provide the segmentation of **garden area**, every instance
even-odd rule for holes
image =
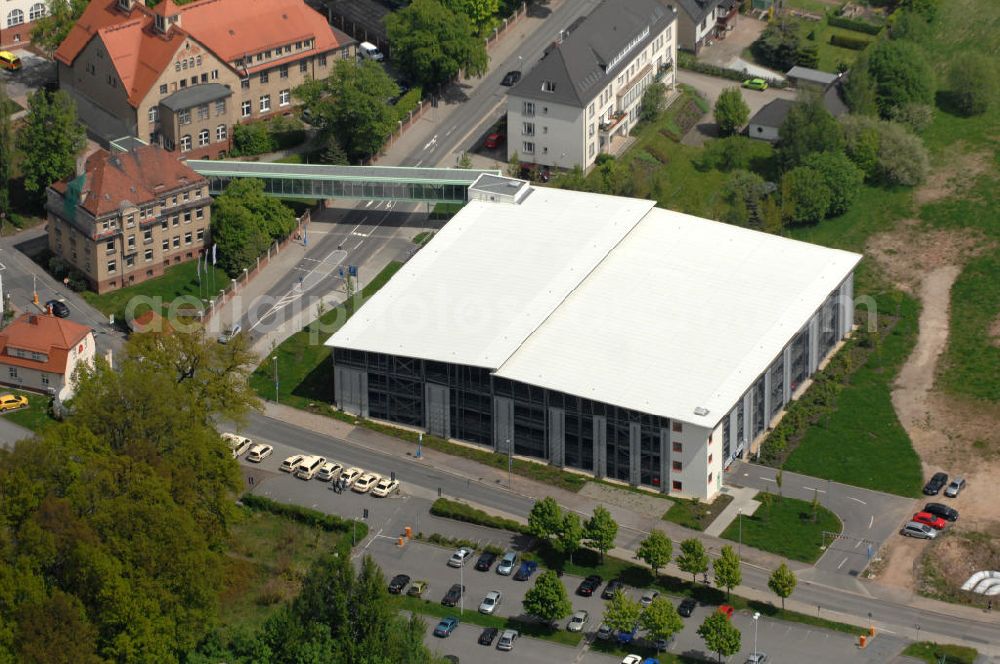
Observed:
[[[773,494],[761,494],[757,497],[762,503],[754,514],[736,519],[721,534],[724,539],[739,541],[748,546],[773,553],[789,559],[813,564],[822,554],[824,549],[823,532],[841,533],[842,524],[835,514],[818,503],[795,499]]]

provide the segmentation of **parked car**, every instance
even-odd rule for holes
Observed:
[[[442,638],[447,638],[457,627],[460,621],[455,617],[446,617],[438,623],[433,632],[434,636]]]
[[[304,455],[298,454],[300,455],[294,455],[287,458],[283,461],[280,467],[280,471],[291,473],[300,462],[304,459]]]
[[[421,597],[426,591],[428,587],[428,582],[421,580],[413,581],[406,593],[409,597]]]
[[[659,592],[650,590],[646,590],[648,591],[644,591],[640,599],[640,605],[644,608],[649,607],[653,602],[659,595]]]
[[[449,567],[459,568],[464,566],[474,553],[473,549],[466,547],[461,547],[454,552],[447,563]]]
[[[492,132],[485,137],[484,144],[484,148],[492,150],[496,149],[505,142],[506,136],[501,132]]]
[[[55,317],[62,318],[66,318],[70,316],[70,310],[68,306],[64,301],[53,299],[46,302],[46,308],[50,310]]]
[[[28,398],[22,395],[16,395],[9,393],[0,395],[0,412],[21,408],[28,405]]]
[[[405,574],[398,574],[392,578],[388,586],[388,592],[392,594],[400,594],[410,581],[411,577]]]
[[[609,600],[613,598],[615,593],[620,590],[624,593],[625,587],[624,582],[618,579],[614,579],[608,582],[601,595],[601,599]]]
[[[637,623],[631,631],[621,630],[617,631],[617,640],[619,644],[625,645],[633,642],[638,634],[639,626]]]
[[[589,575],[579,585],[576,591],[578,595],[586,597],[592,596],[602,582],[602,577],[598,575]]]
[[[315,456],[308,456],[298,464],[295,470],[296,477],[305,480],[309,480],[313,478],[326,461],[325,457]]]
[[[572,615],[567,625],[567,630],[571,632],[580,632],[584,629],[589,617],[589,613],[585,610],[581,610],[572,614]]]
[[[398,480],[387,478],[383,478],[371,489],[371,495],[377,497],[386,497],[394,493],[399,493],[400,484]]]
[[[623,659],[621,664],[643,664],[643,660],[642,656],[635,654],[628,654]]]
[[[746,664],[766,664],[768,661],[768,657],[767,653],[761,652],[757,652],[750,655],[746,660]]]
[[[727,618],[731,620],[734,613],[734,609],[731,605],[723,604],[718,607],[718,612],[724,614]]]
[[[479,557],[475,565],[475,569],[479,571],[488,571],[496,560],[497,556],[494,552],[483,552]]]
[[[480,645],[491,646],[499,631],[497,627],[485,627],[477,640]]]
[[[316,476],[317,479],[323,481],[331,481],[337,477],[342,472],[343,468],[342,464],[334,461],[328,461],[322,465]]]
[[[219,344],[226,344],[242,332],[240,324],[235,324],[223,330],[218,339]]]
[[[441,603],[446,606],[455,606],[460,602],[465,590],[464,586],[459,584],[453,584],[444,597]]]
[[[957,521],[960,513],[955,509],[939,503],[927,503],[924,507],[922,511],[927,512],[951,522]]]
[[[349,487],[365,472],[361,469],[356,467],[352,467],[344,470],[341,474],[340,479]]]
[[[966,486],[966,482],[964,478],[954,478],[944,491],[944,496],[952,498],[956,498],[965,487]]]
[[[657,639],[654,643],[654,647],[657,652],[663,652],[667,651],[672,644],[674,640],[673,635],[669,638],[665,638]]]
[[[502,593],[498,591],[489,591],[479,606],[479,612],[484,614],[491,615],[496,611],[502,600]]]
[[[511,651],[517,638],[518,638],[519,634],[516,630],[506,629],[501,635],[497,645],[497,649],[505,651]]]
[[[680,603],[677,610],[679,615],[683,617],[690,617],[697,605],[697,603],[694,599],[687,598]]]
[[[234,433],[226,432],[221,437],[225,440],[231,451],[232,458],[237,458],[248,451],[253,444],[251,439]],[[0,403],[2,403],[2,397],[0,397]]]
[[[380,475],[373,473],[366,473],[359,478],[353,483],[352,488],[353,491],[359,493],[366,493],[372,489],[381,479]]]
[[[22,62],[20,58],[10,51],[0,50],[0,70],[19,71],[22,67]]]
[[[534,182],[541,182],[546,183],[550,180],[551,172],[548,166],[532,163],[521,162],[520,178]]]
[[[605,623],[601,623],[596,632],[597,638],[603,640],[609,640],[613,635],[613,631],[610,626]]]
[[[913,515],[912,521],[930,526],[937,530],[941,530],[945,528],[947,524],[946,520],[927,512],[919,512]]]
[[[744,88],[762,91],[766,90],[768,88],[768,84],[766,80],[761,78],[751,78],[743,81],[742,85]]]
[[[949,479],[947,473],[939,472],[934,474],[930,480],[926,484],[923,489],[923,493],[926,495],[937,495],[947,484]]]
[[[527,581],[537,569],[538,565],[535,561],[523,561],[513,578],[518,581]]]
[[[934,539],[937,535],[937,530],[928,525],[923,524],[915,521],[911,521],[904,525],[901,531],[902,535],[919,539]]]
[[[512,574],[518,562],[519,558],[517,553],[512,551],[507,551],[504,555],[500,562],[496,567],[496,571],[498,574],[508,576]]]
[[[266,458],[270,456],[273,452],[273,446],[266,444],[253,444],[247,454],[246,460],[251,462],[258,463],[262,462]]]
[[[501,82],[501,85],[508,87],[515,85],[519,81],[521,77],[521,72],[517,70],[507,71]]]

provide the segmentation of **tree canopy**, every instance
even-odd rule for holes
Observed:
[[[830,207],[832,194],[822,174],[818,171],[808,166],[798,166],[785,173],[781,180],[781,194],[784,216],[790,223],[815,224],[822,220]]]
[[[296,222],[294,212],[280,201],[264,194],[264,184],[260,179],[236,179],[228,185],[225,191],[214,199],[212,214],[212,235],[218,247],[218,265],[229,274],[234,277],[254,264],[258,256],[266,252],[271,243],[288,235],[295,227]]]
[[[485,73],[489,61],[484,42],[477,34],[472,22],[465,14],[453,11],[437,0],[415,0],[407,7],[392,13],[385,20],[389,40],[393,46],[394,59],[402,71],[412,80],[428,90],[438,90],[462,71],[471,76],[479,76]]]
[[[443,0],[443,4],[452,11],[466,16],[476,29],[477,34],[482,34],[496,19],[500,6],[500,0]]]
[[[546,497],[535,502],[528,516],[528,527],[531,533],[540,539],[547,540],[557,535],[562,527],[562,511],[555,499],[551,497]]]
[[[768,587],[777,595],[781,598],[782,606],[783,611],[785,607],[785,599],[791,595],[797,584],[797,580],[794,573],[785,563],[781,563],[781,565],[773,571],[768,580]]]
[[[949,83],[952,100],[956,108],[962,113],[969,116],[982,114],[996,101],[998,90],[998,79],[994,63],[991,59],[982,53],[967,52],[959,55],[951,65],[949,75]]]
[[[667,597],[660,595],[653,599],[652,603],[642,611],[641,624],[648,633],[648,638],[654,641],[661,639],[667,640],[683,629],[683,622],[672,602]]]
[[[729,657],[737,653],[741,646],[741,633],[731,622],[727,615],[718,611],[713,611],[705,619],[697,631],[704,641],[708,650],[719,654],[719,661],[723,662],[723,657]]]
[[[606,552],[613,548],[618,529],[618,525],[607,509],[599,505],[594,509],[592,517],[585,523],[584,534],[587,544],[601,553],[602,560]]]
[[[603,621],[611,630],[626,632],[631,632],[640,622],[643,612],[642,607],[637,600],[631,598],[619,589],[615,591],[611,600],[606,604],[603,615]]]
[[[674,561],[682,571],[692,574],[692,581],[695,582],[698,574],[707,572],[709,561],[708,556],[701,541],[696,538],[690,538],[680,542],[680,548],[681,552]]]
[[[874,82],[876,102],[879,112],[884,117],[891,118],[891,108],[909,103],[932,105],[935,99],[935,80],[934,73],[922,49],[914,42],[895,40],[881,40],[870,46],[866,53],[867,69]]]
[[[820,97],[814,96],[794,105],[780,128],[777,154],[778,160],[783,170],[788,170],[801,164],[808,155],[817,152],[837,151],[841,149],[842,143],[841,129],[834,117],[826,110]]]
[[[11,109],[10,101],[4,84],[0,81],[0,212],[9,213],[10,207],[10,182],[13,176],[13,165],[15,152],[14,137],[10,121]]]
[[[731,590],[742,582],[741,561],[734,549],[729,544],[722,547],[720,557],[713,561],[713,569],[716,585],[726,589],[728,600]]]
[[[21,168],[24,175],[24,189],[41,199],[48,185],[75,174],[77,156],[82,152],[86,144],[85,130],[77,119],[75,103],[65,91],[50,92],[42,88],[33,93],[28,100],[28,111],[25,124],[17,134],[17,147],[23,153],[32,156],[22,161]]]
[[[640,544],[636,555],[651,567],[655,575],[670,562],[672,554],[672,543],[668,536],[662,531],[658,529],[653,529],[650,533]]]
[[[47,10],[46,15],[38,20],[32,28],[31,35],[32,44],[41,48],[51,55],[68,35],[76,21],[87,7],[89,0],[46,0]]]
[[[714,108],[714,116],[720,132],[723,136],[735,134],[748,122],[750,115],[749,107],[743,98],[740,87],[734,86],[721,91]]]
[[[569,615],[572,611],[572,605],[569,599],[564,585],[555,572],[551,570],[547,570],[538,576],[533,587],[526,592],[525,597],[522,603],[524,610],[528,615],[534,616],[547,623],[553,622]]]
[[[825,152],[810,154],[806,159],[804,165],[813,169],[820,173],[823,178],[825,184],[830,191],[830,201],[824,216],[836,216],[846,213],[850,208],[856,198],[864,179],[864,172],[857,166],[842,152]]]

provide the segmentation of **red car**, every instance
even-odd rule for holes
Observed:
[[[497,149],[505,140],[505,134],[498,132],[494,132],[487,136],[484,142],[484,147],[487,149]]]
[[[946,520],[927,512],[919,512],[914,515],[912,520],[930,526],[937,530],[943,530],[947,524]]]
[[[734,608],[727,604],[723,604],[718,607],[718,612],[724,614],[730,621],[734,612]]]

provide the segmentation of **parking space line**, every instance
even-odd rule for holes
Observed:
[[[847,496],[847,498],[855,501],[863,505],[867,505],[868,504],[864,501],[855,497],[851,496]]]

